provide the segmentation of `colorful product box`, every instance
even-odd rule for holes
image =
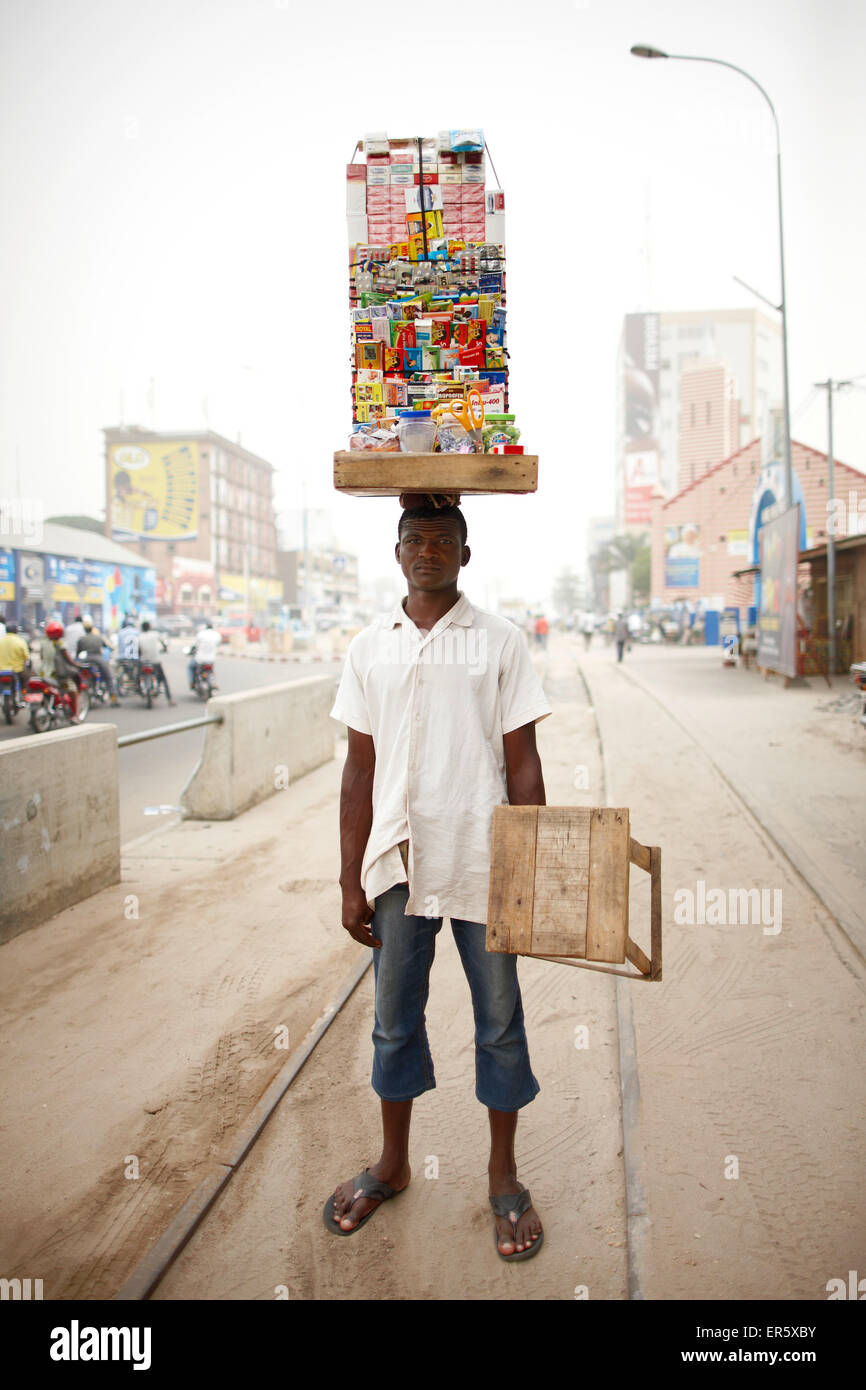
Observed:
[[[384,402],[384,385],[382,381],[363,382],[359,380],[355,385],[354,389],[356,405],[365,402]]]
[[[355,363],[359,369],[363,368],[374,369],[381,372],[383,368],[383,343],[379,341],[368,342],[356,341],[355,352]]]
[[[391,373],[402,373],[405,369],[404,353],[400,347],[388,346],[386,343],[383,347],[383,369],[386,374]]]
[[[415,321],[391,320],[391,347],[403,350],[415,347]]]
[[[356,418],[359,423],[368,423],[382,419],[386,414],[388,408],[384,402],[362,402],[357,404],[356,409]]]

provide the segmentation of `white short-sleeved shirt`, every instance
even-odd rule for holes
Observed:
[[[508,803],[503,735],[553,713],[530,659],[525,638],[510,620],[475,608],[460,590],[457,603],[425,636],[399,605],[352,638],[331,717],[373,738],[376,758],[373,788],[373,823],[361,866],[361,883],[371,907],[377,896],[406,878],[398,846],[408,838],[408,915],[442,916],[484,923],[487,916],[493,807]]]

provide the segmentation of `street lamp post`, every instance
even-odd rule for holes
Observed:
[[[790,508],[793,504],[793,489],[792,468],[788,368],[787,306],[785,275],[780,139],[778,121],[774,107],[766,91],[749,73],[728,61],[700,56],[671,54],[647,45],[633,45],[630,51],[633,55],[643,58],[659,58],[710,63],[729,68],[748,79],[761,93],[769,105],[774,121],[777,149],[777,181],[781,290],[781,301],[777,308],[782,314],[784,432],[784,459],[787,502]]]

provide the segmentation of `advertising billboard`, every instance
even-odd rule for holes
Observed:
[[[695,588],[699,586],[700,576],[700,527],[695,523],[686,523],[682,525],[669,526],[665,528],[665,539],[664,582],[666,588]]]
[[[108,500],[112,537],[119,541],[156,540],[165,542],[194,539],[198,530],[198,483],[199,445],[194,440],[132,442],[111,445],[109,451],[109,495]]]
[[[760,530],[760,563],[761,567],[760,604],[758,612],[757,664],[790,677],[796,676],[797,575],[799,555],[799,503],[767,523]]]
[[[659,317],[657,313],[626,314],[625,323],[624,393],[624,517],[626,525],[648,525],[651,518],[650,503],[652,488],[659,478],[659,360],[660,356]]]

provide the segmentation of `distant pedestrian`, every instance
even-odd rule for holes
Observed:
[[[535,631],[536,643],[544,649],[547,645],[547,641],[549,626],[547,619],[543,614],[538,614],[536,618],[534,630]]]
[[[629,638],[629,629],[628,624],[622,612],[618,612],[616,622],[614,628],[614,639],[616,644],[617,654],[617,661],[621,663],[625,645]]]

